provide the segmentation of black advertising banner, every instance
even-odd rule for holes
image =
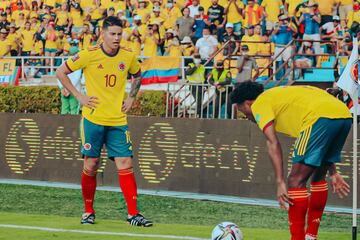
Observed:
[[[246,121],[221,120],[177,119],[150,117],[128,117],[129,125],[134,153],[134,162],[139,188],[143,189],[162,190],[229,195],[243,197],[271,199],[275,200],[276,192],[272,167],[267,152],[265,138],[256,125]],[[45,114],[22,114],[0,113],[0,121],[2,125],[0,132],[0,178],[8,178],[79,183],[82,166],[79,129],[80,116],[64,116]],[[98,176],[98,185],[118,186],[118,182],[114,163],[106,158],[106,152],[103,150],[101,167]],[[338,170],[351,185],[352,179],[352,140],[350,135],[343,151],[343,162],[338,165]],[[288,171],[291,166],[291,149],[295,140],[281,135],[280,139],[284,153],[284,166]],[[341,200],[333,194],[329,194],[329,203],[338,206],[351,206],[351,196]]]

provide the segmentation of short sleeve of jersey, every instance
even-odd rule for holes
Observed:
[[[133,58],[132,60],[129,68],[129,72],[130,74],[134,74],[138,73],[138,72],[140,69],[140,64],[136,56],[134,55],[133,54]]]
[[[253,104],[251,107],[253,115],[257,124],[262,131],[264,131],[267,126],[272,123],[275,119],[275,115],[272,108],[271,104],[267,103],[267,101],[262,101],[261,99],[257,99]]]
[[[68,59],[65,63],[66,65],[72,72],[77,70],[85,68],[88,63],[90,59],[89,52],[86,50],[82,50],[84,51],[81,51],[77,54]]]

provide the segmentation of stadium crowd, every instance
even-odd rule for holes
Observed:
[[[318,42],[300,42],[295,51],[301,54],[295,62],[297,67],[310,67],[316,65],[316,58],[310,54],[338,52],[346,56],[351,48],[350,35],[358,32],[360,20],[360,3],[352,0],[209,0],[22,0],[1,0],[0,5],[0,56],[65,56],[100,42],[100,36],[102,21],[107,16],[116,16],[123,21],[123,35],[122,46],[130,49],[140,56],[192,56],[197,52],[203,61],[209,60],[220,47],[229,40],[238,40],[230,43],[216,58],[242,53],[240,45],[247,45],[249,55],[265,57],[255,60],[260,68],[267,66],[272,55],[282,55],[277,60],[289,61],[293,48],[283,48],[294,39],[313,40],[329,40],[337,43],[336,47]],[[46,59],[46,65],[51,64]]]

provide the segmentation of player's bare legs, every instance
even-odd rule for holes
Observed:
[[[95,212],[93,207],[95,191],[96,191],[96,177],[97,171],[100,165],[100,161],[99,158],[93,158],[85,156],[84,159],[83,169],[82,176],[81,180],[82,194],[84,200],[85,212],[83,216],[82,217],[81,223],[84,224],[93,224],[95,219]]]
[[[153,223],[142,216],[139,212],[137,206],[137,189],[136,180],[134,174],[133,166],[131,157],[115,157],[115,162],[118,172],[119,184],[124,196],[127,205],[128,211],[128,216],[127,220],[129,224],[137,226],[141,226],[148,227],[153,225]]]
[[[296,163],[292,165],[291,171],[288,177],[288,187],[291,188],[302,188],[306,187],[306,184],[310,177],[312,176],[316,169],[313,167],[300,163]]]
[[[292,240],[304,240],[305,236],[305,223],[306,215],[308,207],[308,194],[306,184],[309,179],[313,174],[315,172],[315,168],[301,163],[295,163],[292,167],[290,174],[288,178],[288,194],[291,200],[292,204],[289,205],[288,214],[290,226],[290,230],[292,238]]]

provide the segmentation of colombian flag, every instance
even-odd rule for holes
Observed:
[[[152,57],[144,60],[141,65],[142,75],[143,79],[142,80],[142,84],[163,83],[172,82],[176,82],[178,79],[180,63],[180,58],[178,57],[156,56],[158,57]]]

